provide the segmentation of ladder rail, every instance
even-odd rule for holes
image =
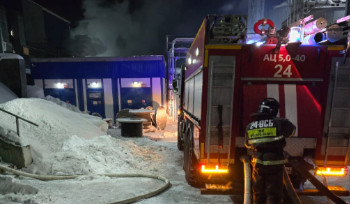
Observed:
[[[345,166],[349,165],[348,162],[349,164],[348,160],[349,162],[350,148],[350,136],[349,134],[348,139],[347,152],[345,156],[344,165]]]
[[[232,113],[233,105],[233,100],[231,100],[230,104],[214,104],[214,100],[213,96],[215,91],[218,89],[226,88],[230,90],[230,94],[229,98],[233,98],[234,85],[235,81],[235,68],[236,70],[235,63],[236,59],[231,57],[226,58],[224,59],[218,58],[215,56],[210,56],[213,57],[209,59],[209,70],[208,77],[209,81],[208,86],[208,91],[207,102],[208,100],[207,109],[207,125],[206,132],[207,154],[208,152],[206,160],[209,165],[212,156],[211,153],[212,153],[211,146],[212,146],[211,142],[217,139],[219,141],[224,139],[222,134],[221,137],[218,135],[212,135],[211,130],[218,128],[218,124],[212,124],[213,121],[214,111],[217,111],[219,106],[230,109],[230,113]],[[215,82],[219,79],[213,76],[218,73],[222,74],[225,73],[225,76],[230,76],[228,81],[229,85],[225,84],[224,86],[220,85],[216,85]],[[224,135],[229,135],[230,137],[228,146],[231,147],[232,115],[230,115],[230,121],[225,121],[227,120],[221,122],[221,128],[226,127],[226,122],[230,128],[228,134],[224,134],[227,132],[223,132]],[[220,158],[220,154],[222,150],[223,145],[219,145],[220,141],[218,144],[218,152],[219,157],[217,159],[220,164],[220,159],[226,159],[224,158]],[[228,151],[227,157],[228,161],[231,156],[231,151]],[[223,120],[218,113],[218,121]],[[215,108],[215,110],[212,109]]]
[[[1,111],[15,117],[16,125],[16,131],[18,135],[19,136],[20,136],[19,121],[19,119],[24,121],[28,123],[37,127],[39,126],[39,125],[33,122],[19,116],[3,109],[1,107],[0,110]]]
[[[326,166],[328,158],[328,148],[330,140],[331,132],[332,125],[331,125],[333,114],[334,104],[334,100],[336,88],[338,74],[339,62],[336,62],[336,64],[334,76],[334,83],[332,96],[331,101],[331,107],[329,119],[328,124],[328,130],[326,143],[325,147],[325,151],[324,166]]]

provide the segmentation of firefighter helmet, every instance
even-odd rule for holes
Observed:
[[[278,112],[279,108],[279,103],[276,99],[272,98],[265,98],[260,102],[259,109],[256,113],[252,114],[252,116],[276,116]]]

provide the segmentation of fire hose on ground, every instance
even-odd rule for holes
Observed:
[[[242,156],[241,159],[242,163],[243,161],[244,169],[244,199],[243,204],[250,204],[251,202],[251,176],[250,161],[248,156]],[[283,180],[284,184],[289,196],[294,204],[300,204],[302,203],[296,192],[286,171],[286,169],[284,169]]]
[[[149,198],[161,193],[169,188],[171,184],[169,180],[161,176],[142,174],[97,174],[100,176],[104,176],[112,178],[129,178],[138,177],[149,178],[159,180],[164,182],[164,185],[157,189],[148,193],[144,194],[134,197],[111,203],[114,204],[122,204],[135,202],[139,200]],[[40,175],[32,174],[17,170],[14,169],[0,164],[0,170],[10,172],[16,175],[33,178],[36,179],[44,181],[57,180],[61,180],[74,179],[78,177],[84,175],[72,175],[56,176]]]
[[[243,162],[244,168],[244,200],[243,204],[250,204],[251,202],[251,175],[250,164],[249,157],[245,155],[241,157],[241,161]]]

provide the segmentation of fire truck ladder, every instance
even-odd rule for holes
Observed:
[[[326,137],[325,145],[323,146],[324,156],[323,166],[345,166],[349,165],[350,143],[350,65],[342,65],[338,62],[336,62],[331,76],[329,88],[328,104],[326,112],[328,120],[324,123],[329,125],[324,130]],[[340,186],[328,186],[327,181],[327,177],[323,175],[323,183],[322,183],[304,167],[306,166],[305,161],[301,161],[291,161],[290,163],[295,170],[296,170],[311,182],[317,189],[307,189],[297,194],[306,195],[325,195],[330,199],[337,203],[346,203],[337,196],[349,196],[349,191]],[[345,157],[343,161],[336,161],[334,158],[341,156]]]
[[[328,125],[325,129],[327,138],[324,147],[325,158],[323,164],[325,166],[332,166],[336,165],[341,166],[346,166],[349,164],[350,142],[349,134],[350,135],[350,65],[340,65],[337,61],[330,80],[329,91],[329,97],[327,110],[328,112]],[[309,172],[308,163],[302,159],[292,159],[289,163],[293,168],[305,178],[309,180],[317,189],[305,189],[297,194],[300,195],[312,195],[310,196],[324,195],[336,203],[342,203],[346,204],[347,203],[338,196],[349,196],[349,191],[340,186],[328,186],[326,176],[323,177],[323,183],[318,180],[314,175]],[[344,162],[335,162],[330,156],[345,156]]]
[[[330,93],[332,97],[329,97],[331,101],[330,102],[329,119],[328,124],[327,139],[325,147],[325,153],[324,166],[331,165],[345,166],[349,165],[350,143],[350,65],[342,65],[338,62],[337,62],[334,70],[333,79],[331,82],[330,89],[334,89]],[[339,163],[335,164],[334,161],[330,160],[330,156],[345,156],[344,163]]]
[[[231,134],[233,100],[234,80],[234,66],[235,58],[231,56],[211,56],[209,60],[210,67],[210,71],[208,105],[208,125],[207,134],[208,150],[207,148],[208,155],[207,159],[209,164],[211,162],[228,165],[230,156]],[[213,158],[211,154],[216,154],[219,155]],[[226,154],[225,158],[221,157],[220,154]]]

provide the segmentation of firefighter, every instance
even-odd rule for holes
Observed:
[[[285,137],[293,136],[296,128],[289,120],[277,117],[276,118],[279,108],[279,104],[277,100],[273,98],[265,98],[260,103],[258,111],[250,116],[255,116],[255,120],[249,124],[246,129],[246,134],[245,145],[251,154],[253,171],[252,172],[253,203],[274,203],[278,204],[283,202],[283,173],[286,160],[284,156],[283,149],[286,144]]]

